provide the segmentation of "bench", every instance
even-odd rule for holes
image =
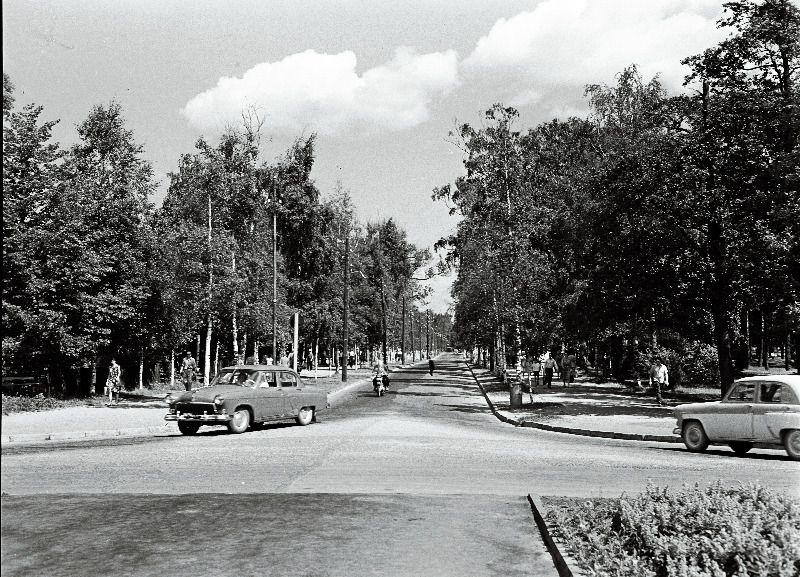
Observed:
[[[37,393],[39,388],[39,382],[36,376],[2,376],[2,394],[11,396],[32,395]]]

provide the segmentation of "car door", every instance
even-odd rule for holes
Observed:
[[[280,376],[283,404],[283,414],[289,416],[296,416],[301,408],[302,400],[300,397],[301,393],[298,388],[298,380],[296,375],[291,372],[282,372]]]
[[[281,416],[283,412],[283,403],[282,392],[279,386],[278,373],[274,371],[261,371],[261,379],[257,387],[258,399],[258,406],[254,407],[256,421],[264,421],[277,418]]]
[[[792,405],[798,402],[789,386],[782,383],[772,381],[757,382],[757,400],[753,409],[753,420],[754,440],[762,442],[780,442],[780,434],[781,426],[785,421],[784,414],[795,410]]]
[[[755,402],[755,382],[749,381],[745,382],[735,383],[733,388],[721,403],[715,404],[715,413],[703,416],[702,423],[708,437],[713,440],[751,440],[753,436],[753,409]]]

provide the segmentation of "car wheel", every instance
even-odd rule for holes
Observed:
[[[192,435],[196,434],[200,427],[200,424],[196,423],[186,422],[178,422],[178,427],[180,432],[185,435]]]
[[[682,437],[685,445],[690,452],[702,452],[707,449],[709,442],[708,438],[700,422],[696,421],[691,421],[684,425]]]
[[[729,442],[729,445],[734,452],[742,455],[746,453],[753,448],[754,444],[750,442]]]
[[[307,425],[311,423],[314,417],[314,412],[313,408],[309,407],[304,407],[300,409],[300,410],[296,418],[296,422],[301,425]]]
[[[250,424],[250,412],[245,408],[240,408],[233,413],[232,418],[228,423],[228,428],[230,432],[238,434],[246,431]]]
[[[793,460],[800,460],[800,430],[795,429],[786,432],[784,435],[784,446],[787,453]]]

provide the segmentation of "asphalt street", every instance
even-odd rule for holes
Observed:
[[[684,483],[757,483],[799,497],[800,464],[777,452],[734,455],[727,449],[692,455],[676,444],[579,437],[502,424],[491,413],[466,365],[454,356],[440,361],[432,377],[422,365],[394,373],[388,395],[377,399],[368,384],[342,393],[333,408],[308,427],[280,423],[235,436],[220,428],[203,429],[195,438],[170,435],[150,438],[112,439],[3,447],[3,573],[28,575],[7,551],[23,551],[19,527],[28,518],[48,518],[48,494],[75,500],[75,508],[94,494],[101,505],[116,495],[126,501],[133,495],[140,505],[129,514],[147,519],[148,510],[159,519],[169,511],[167,496],[181,496],[199,504],[206,495],[237,495],[275,512],[284,506],[303,509],[306,532],[292,532],[294,545],[314,551],[314,558],[327,561],[302,575],[474,575],[543,574],[549,562],[536,533],[524,495],[612,496],[643,491],[648,482],[677,488]],[[375,572],[365,539],[354,539],[353,532],[364,536],[382,523],[393,524],[397,537],[381,544],[379,559],[387,571]],[[140,565],[138,575],[156,574],[151,558]],[[329,509],[352,512],[338,527]],[[223,508],[216,519],[219,524],[231,523],[233,515]],[[324,533],[313,520],[326,518]],[[45,529],[35,542],[47,543]],[[398,523],[396,519],[420,519],[425,521]],[[101,520],[92,532],[104,531]],[[385,504],[386,510],[363,504]],[[470,572],[457,572],[467,562]]]

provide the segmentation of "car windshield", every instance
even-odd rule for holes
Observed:
[[[214,379],[211,384],[212,386],[217,385],[236,385],[248,387],[256,387],[261,379],[261,372],[250,369],[223,369]]]

